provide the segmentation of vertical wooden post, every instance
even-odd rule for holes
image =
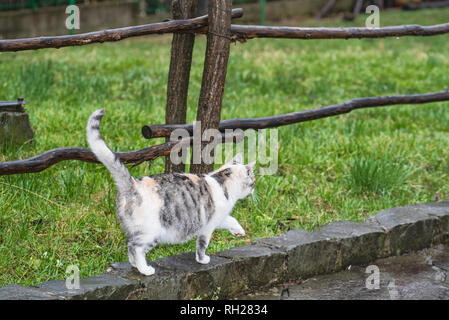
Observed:
[[[319,19],[323,18],[334,5],[336,1],[337,0],[329,0],[326,5],[322,8],[316,16],[315,18],[319,20]]]
[[[354,6],[353,13],[354,19],[359,15],[361,10],[362,10],[363,2],[365,1],[361,0],[357,0]]]
[[[201,124],[201,136],[206,129],[212,128],[218,129],[225,83],[230,46],[230,32],[231,20],[232,0],[209,0],[208,4],[209,26],[207,36],[207,43],[202,82],[197,113],[197,119]],[[192,163],[190,171],[193,173],[206,173],[212,171],[214,167],[213,163],[206,165],[202,159],[201,164],[196,164]],[[204,148],[202,144],[201,150]]]
[[[189,80],[195,35],[193,34],[181,34],[173,33],[171,52],[171,58],[168,79],[166,109],[166,124],[186,124],[187,98],[188,94]],[[173,19],[186,19],[195,17],[197,9],[197,0],[172,0]],[[165,172],[185,172],[185,164],[182,163],[177,165],[173,164],[168,156],[165,160]],[[166,137],[166,142],[170,139]]]

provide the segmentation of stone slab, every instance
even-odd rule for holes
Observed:
[[[107,271],[108,274],[119,276],[123,278],[138,282],[140,286],[131,291],[128,295],[127,299],[132,300],[167,300],[182,299],[185,295],[183,288],[185,287],[184,283],[185,281],[186,273],[172,270],[168,270],[164,268],[155,266],[154,262],[149,262],[149,264],[155,267],[155,274],[150,276],[145,276],[139,273],[137,269],[133,267],[127,262],[118,262],[111,264]]]
[[[233,277],[237,278],[241,286],[240,291],[244,291],[251,290],[255,288],[269,287],[284,280],[286,276],[287,264],[287,255],[283,251],[265,246],[255,245],[251,244],[233,248],[217,253],[218,256],[224,257],[233,261],[235,265],[235,269],[236,273]]]
[[[26,287],[14,284],[0,287],[0,300],[55,300],[59,298],[43,290],[33,287]]]
[[[386,233],[379,225],[373,224],[349,221],[341,221],[330,223],[314,231],[313,232],[332,240],[337,241],[339,245],[337,255],[336,268],[340,269],[350,265],[362,264],[367,263],[385,255],[385,243]]]
[[[386,249],[385,256],[396,255],[415,250],[419,250],[429,246],[438,241],[440,237],[441,222],[437,217],[429,215],[416,206],[408,206],[404,207],[399,207],[382,211],[375,215],[365,220],[369,223],[376,223],[384,229],[387,233],[386,242]]]
[[[170,271],[181,274],[184,274],[183,281],[184,288],[181,294],[181,299],[192,299],[197,298],[208,299],[217,297],[226,298],[240,288],[240,283],[236,277],[235,265],[232,260],[214,255],[210,255],[210,263],[206,265],[200,264],[195,261],[195,252],[188,252],[179,254],[154,261],[155,269],[160,268],[168,272]]]
[[[439,231],[440,234],[437,237],[436,242],[449,243],[449,200],[440,202],[422,203],[410,206],[416,208],[420,212],[436,217],[440,220],[441,224],[441,228]]]
[[[366,278],[360,266],[366,265],[380,257],[392,256],[422,249],[449,240],[449,202],[442,201],[395,208],[383,211],[367,219],[365,223],[345,221],[331,223],[311,232],[303,230],[293,230],[277,236],[253,240],[253,244],[233,248],[211,255],[211,262],[207,265],[197,264],[194,252],[183,253],[149,262],[157,270],[153,276],[143,276],[126,262],[112,264],[105,274],[81,280],[81,288],[77,290],[68,290],[64,281],[49,281],[38,286],[29,288],[13,285],[0,288],[0,299],[200,299],[232,298],[246,291],[269,287],[281,282],[314,284],[313,279],[305,280],[318,275],[333,273],[347,267],[347,272],[339,276],[347,283],[334,287],[330,286],[329,292],[323,293],[322,298],[334,291],[334,296],[351,297],[347,290],[354,289],[352,297],[371,298],[372,293],[367,292],[361,287],[357,288],[351,287],[351,283],[358,283]],[[424,279],[404,286],[402,297],[413,297],[411,291],[420,289],[428,297],[446,297],[446,281],[449,268],[449,251],[432,249],[428,254],[424,249],[412,258],[399,258],[388,265],[388,260],[378,260],[378,264],[387,267],[384,281],[401,278],[401,269],[395,269],[394,263],[404,267],[408,264],[406,269],[409,275],[415,265],[420,267],[420,275],[427,279],[435,278],[430,287],[426,287]],[[386,291],[381,295],[375,295],[383,299],[391,291]],[[320,284],[316,283],[310,292],[318,288]],[[308,298],[303,295],[305,291],[295,297]]]
[[[300,229],[296,229],[275,237],[258,239],[254,243],[268,246],[283,251],[287,254],[287,277],[291,279],[302,279],[317,274],[333,272],[338,269],[337,262],[337,254],[339,245],[338,241],[333,240],[319,233],[310,232]]]
[[[236,299],[253,299],[302,300],[434,300],[449,300],[449,279],[448,270],[439,269],[436,263],[449,264],[449,246],[439,245],[434,247],[407,254],[375,260],[370,265],[370,269],[374,266],[378,268],[379,283],[378,287],[372,280],[374,273],[366,268],[369,266],[353,266],[337,273],[314,276],[298,284],[285,284],[269,290],[256,292],[250,295],[241,296]]]
[[[139,282],[123,278],[115,275],[107,274],[102,274],[102,275],[81,279],[80,280],[80,289],[68,289],[65,280],[55,280],[46,282],[38,286],[38,288],[60,299],[83,299],[87,300],[92,299],[126,299],[132,291],[139,287]]]

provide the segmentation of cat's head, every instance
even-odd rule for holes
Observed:
[[[243,158],[241,154],[237,154],[232,160],[225,164],[217,170],[211,173],[220,179],[227,192],[232,195],[232,197],[236,199],[240,199],[244,198],[250,194],[254,193],[255,183],[255,178],[254,171],[255,161],[247,165],[243,164]]]

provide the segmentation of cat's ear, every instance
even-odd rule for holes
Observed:
[[[241,154],[237,154],[234,158],[226,163],[220,167],[217,171],[225,169],[232,165],[241,164],[243,164],[243,158]]]
[[[230,164],[234,165],[238,164],[242,164],[243,162],[243,158],[241,154],[240,153],[236,155],[230,162]]]
[[[254,166],[255,168],[256,161],[254,161],[252,162],[247,165],[246,164],[247,168],[249,168],[250,170],[254,170]]]

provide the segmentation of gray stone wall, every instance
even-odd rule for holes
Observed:
[[[114,263],[105,274],[81,280],[80,289],[68,291],[64,280],[49,281],[36,287],[26,287],[11,285],[0,288],[0,299],[193,299],[230,298],[285,282],[302,280],[315,275],[333,273],[355,265],[367,265],[378,259],[401,254],[430,247],[440,243],[449,243],[449,201],[442,201],[395,208],[383,211],[369,218],[364,222],[343,221],[331,223],[311,232],[297,229],[274,237],[258,239],[247,245],[230,249],[211,255],[211,264],[203,265],[196,263],[193,252],[179,254],[149,262],[157,269],[153,276],[143,276],[126,262]]]

